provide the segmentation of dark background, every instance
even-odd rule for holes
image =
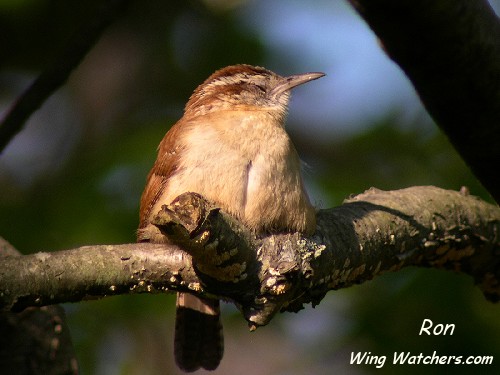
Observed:
[[[183,106],[194,88],[216,69],[236,63],[261,65],[283,75],[312,71],[324,71],[328,76],[294,91],[287,127],[307,167],[305,175],[312,200],[322,208],[340,204],[346,196],[369,188],[392,189],[429,184],[456,190],[468,185],[472,194],[491,200],[419,104],[417,96],[399,68],[383,55],[374,36],[345,2],[317,1],[132,1],[127,11],[111,26],[66,83],[33,117],[0,157],[0,234],[23,253],[67,249],[83,245],[134,242],[138,218],[138,204],[147,174],[156,156],[156,147],[168,128],[182,115]],[[329,293],[319,307],[277,316],[270,325],[249,334],[246,323],[233,306],[224,306],[226,354],[217,374],[363,374],[372,372],[398,374],[441,374],[500,373],[500,307],[487,303],[468,277],[443,271],[407,269],[352,288]],[[117,297],[65,306],[83,374],[157,374],[176,373],[172,352],[174,295],[144,295]],[[90,22],[100,1],[13,0],[0,2],[0,108],[2,112],[57,55],[79,25]],[[409,365],[389,367],[394,351],[428,355],[494,355],[494,365],[478,366]],[[424,318],[457,325],[453,336],[417,336]],[[388,356],[384,369],[348,364],[352,351]]]

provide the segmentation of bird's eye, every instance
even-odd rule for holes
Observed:
[[[258,89],[264,93],[266,92],[266,88],[265,90],[264,86],[260,85],[255,85]]]

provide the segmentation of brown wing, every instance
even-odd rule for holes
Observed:
[[[165,135],[158,148],[158,156],[149,174],[146,186],[141,197],[140,212],[140,222],[139,229],[146,227],[149,222],[151,211],[154,205],[161,196],[167,184],[168,180],[178,169],[179,156],[182,151],[183,146],[179,140],[180,130],[183,126],[183,122],[181,118]]]

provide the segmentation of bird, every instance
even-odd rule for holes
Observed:
[[[301,172],[301,160],[285,128],[285,122],[291,89],[297,86],[324,77],[325,73],[315,72],[288,76],[284,77],[262,67],[240,64],[226,67],[216,71],[194,90],[185,107],[183,115],[170,129],[159,144],[157,158],[149,174],[140,202],[140,220],[137,236],[137,242],[169,243],[168,239],[151,221],[163,205],[171,203],[176,197],[186,192],[198,193],[240,221],[256,234],[284,232],[300,232],[307,236],[313,234],[316,227],[316,209],[311,203],[305,188]],[[187,373],[201,368],[212,370],[217,368],[222,358],[224,349],[219,300],[202,298],[186,293],[177,293],[174,345],[174,355],[177,366]]]

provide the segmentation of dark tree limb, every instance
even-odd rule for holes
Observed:
[[[100,6],[95,15],[79,28],[68,42],[65,48],[55,61],[43,72],[38,77],[14,103],[4,116],[0,124],[0,153],[10,141],[22,128],[27,119],[49,98],[52,93],[62,86],[69,76],[71,72],[75,69],[100,37],[102,33],[116,17],[126,6],[130,0],[109,0]]]
[[[477,177],[495,199],[500,203],[500,185],[494,171],[498,169],[500,155],[500,22],[487,0],[423,0],[419,1],[405,0],[349,0],[379,38],[387,54],[398,64],[411,80],[427,110]]]
[[[64,309],[57,305],[39,307],[29,307],[19,313],[7,311],[0,311],[0,351],[4,355],[0,355],[0,373],[5,374],[29,375],[34,374],[59,375],[78,375],[78,364],[74,352],[69,330],[66,324]],[[20,254],[8,243],[0,238],[0,258],[9,256],[21,258]]]
[[[185,193],[158,214],[155,224],[185,250],[173,245],[137,244],[89,246],[71,250],[0,259],[0,309],[18,311],[30,306],[37,306],[128,293],[149,293],[180,290],[211,297],[223,298],[236,302],[252,327],[267,324],[277,311],[297,311],[306,303],[318,304],[328,291],[362,283],[388,271],[395,271],[407,266],[432,267],[470,274],[487,299],[498,302],[500,295],[500,208],[467,194],[430,187],[415,187],[389,192],[372,189],[348,200],[340,207],[318,211],[318,232],[310,238],[304,238],[296,233],[256,237],[229,216],[212,206],[197,194]]]

